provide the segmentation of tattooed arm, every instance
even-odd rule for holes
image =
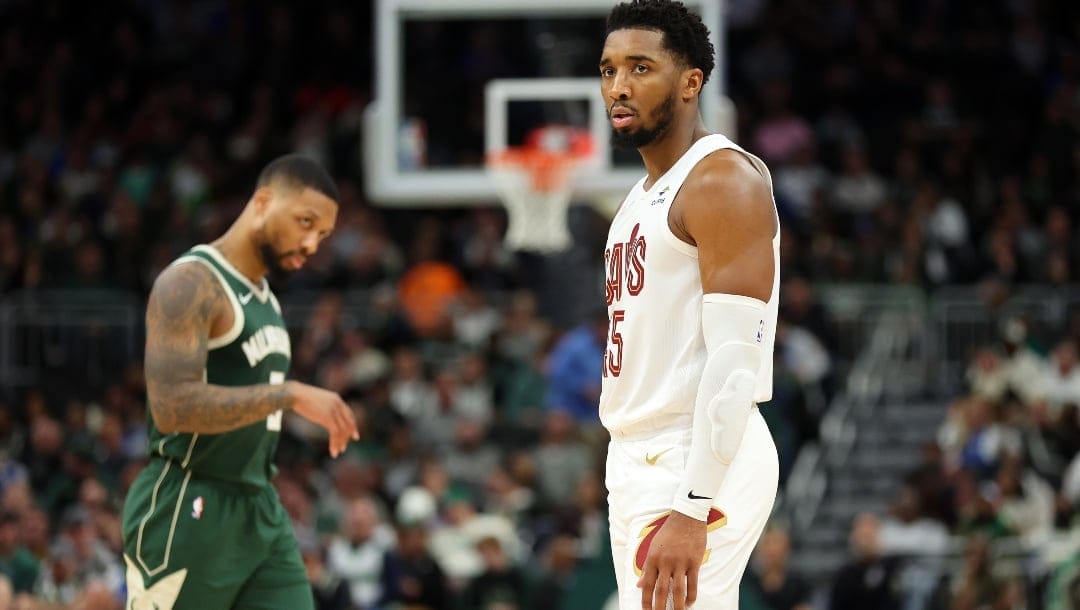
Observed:
[[[359,437],[353,412],[336,393],[294,381],[276,385],[266,384],[232,387],[207,384],[204,377],[211,329],[232,314],[224,289],[209,269],[199,263],[169,266],[156,280],[150,295],[146,313],[147,336],[144,365],[150,409],[156,425],[163,432],[222,433],[255,423],[280,410],[291,409],[300,416],[326,429],[329,436],[329,453],[335,457],[344,451],[350,438],[354,440]]]
[[[204,379],[209,337],[215,319],[232,314],[229,303],[220,283],[203,264],[186,263],[167,267],[157,279],[150,294],[146,316],[147,335],[144,364],[149,405],[156,425],[163,432],[221,433],[254,423],[281,409],[291,409],[294,401],[292,384],[268,384],[234,387],[207,384]]]

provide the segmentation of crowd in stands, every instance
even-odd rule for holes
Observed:
[[[337,460],[328,460],[317,432],[297,418],[284,425],[276,485],[293,521],[321,610],[411,607],[479,609],[599,608],[612,588],[603,485],[604,436],[594,411],[607,326],[588,304],[567,306],[543,260],[510,252],[502,243],[504,217],[493,207],[439,212],[390,210],[365,201],[360,173],[361,112],[372,95],[372,17],[368,3],[121,2],[83,3],[0,1],[0,297],[58,289],[89,295],[121,290],[143,300],[157,272],[189,246],[214,240],[238,214],[262,165],[278,154],[298,150],[324,161],[341,185],[339,228],[309,266],[279,290],[293,331],[293,376],[340,392],[355,408],[363,437]],[[1071,3],[1004,0],[965,2],[729,1],[726,89],[738,107],[738,140],[770,163],[782,222],[782,298],[774,400],[762,409],[776,437],[785,478],[836,386],[838,337],[813,287],[822,283],[883,282],[923,287],[990,282],[1004,291],[1029,281],[1062,287],[1080,278],[1080,13]],[[881,608],[1018,609],[1034,583],[994,574],[987,540],[1016,535],[1029,551],[1076,528],[1079,496],[1077,332],[1059,334],[1040,348],[1018,320],[1007,327],[1002,342],[973,354],[968,394],[956,399],[919,472],[899,491],[892,515],[863,515],[852,525],[853,564],[837,574],[830,602],[784,568],[791,543],[780,527],[770,529],[749,572],[743,603],[767,610]],[[139,358],[133,357],[96,385],[74,376],[32,387],[10,386],[0,390],[0,575],[0,607],[12,597],[24,608],[119,608],[124,592],[118,508],[146,453],[145,390]],[[429,56],[439,30],[414,39],[407,55],[451,91],[480,77],[514,75],[499,51],[523,41],[486,27],[482,36],[443,40],[453,51]],[[943,546],[954,536],[966,537],[963,569],[927,584],[897,584],[889,558],[916,539]],[[1080,608],[1080,555],[1048,556],[1040,587],[1049,608]],[[587,278],[600,267],[604,223],[594,222],[575,248],[578,262],[559,271]],[[445,105],[439,118],[479,142],[480,104]],[[582,43],[600,45],[602,28]]]

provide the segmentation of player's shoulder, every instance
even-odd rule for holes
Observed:
[[[721,148],[702,158],[690,172],[680,194],[685,196],[682,204],[692,208],[701,208],[707,213],[761,218],[772,217],[774,213],[771,190],[768,180],[748,154],[734,148]]]
[[[153,286],[153,290],[170,288],[178,286],[200,286],[215,279],[212,271],[202,260],[195,256],[185,256],[177,259],[160,271],[155,280]]]
[[[163,269],[156,277],[150,292],[150,300],[160,302],[175,314],[186,310],[195,305],[199,305],[205,311],[212,309],[223,296],[219,282],[210,268],[196,257],[181,257]]]
[[[720,148],[704,156],[689,173],[687,183],[692,186],[711,190],[736,188],[763,189],[768,192],[768,183],[762,172],[756,167],[749,154],[734,148]]]

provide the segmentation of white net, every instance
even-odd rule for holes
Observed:
[[[590,135],[585,129],[563,125],[547,125],[529,132],[524,146],[509,147],[488,157],[487,168],[498,193],[507,210],[509,223],[506,239],[507,245],[513,249],[550,253],[566,250],[573,243],[567,223],[567,213],[572,194],[575,170],[588,161],[593,151],[593,143]]]
[[[572,194],[570,158],[564,159],[564,163],[551,167],[540,161],[526,157],[500,158],[488,164],[488,171],[494,182],[508,215],[507,245],[514,250],[547,253],[565,251],[571,244],[571,236],[567,223],[567,213]],[[535,172],[556,172],[564,175],[538,178]],[[537,162],[548,167],[535,167]]]

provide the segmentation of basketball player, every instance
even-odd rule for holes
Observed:
[[[779,229],[769,173],[763,162],[720,135],[706,131],[697,104],[715,61],[703,21],[675,0],[632,0],[611,9],[599,70],[615,142],[639,150],[648,174],[629,192],[612,222],[605,251],[609,332],[599,410],[602,422],[611,434],[607,468],[611,534],[621,608],[680,609],[736,610],[741,575],[772,510],[778,483],[778,457],[771,435],[756,405],[771,398],[772,360],[778,296]]]
[[[270,480],[276,471],[272,463],[285,411],[292,411],[329,431],[329,453],[336,458],[358,434],[353,415],[337,394],[286,379],[290,358],[290,342],[278,303],[265,278],[268,273],[298,270],[336,224],[338,191],[323,167],[301,156],[289,155],[271,162],[259,176],[256,189],[238,219],[218,241],[194,247],[159,274],[148,299],[146,319],[145,371],[149,409],[149,463],[130,488],[123,511],[124,558],[127,567],[128,609],[311,609],[314,598],[290,522]]]

